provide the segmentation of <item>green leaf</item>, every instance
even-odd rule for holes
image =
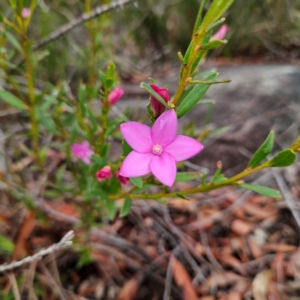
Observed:
[[[276,167],[284,167],[292,165],[295,161],[296,159],[296,155],[294,151],[290,149],[287,149],[280,152],[269,162],[269,166]]]
[[[6,36],[6,37],[13,46],[21,53],[23,53],[23,51],[21,46],[17,39],[16,39],[14,35],[13,35],[8,31],[5,32]]]
[[[160,102],[168,109],[169,109],[169,106],[168,105],[161,96],[154,91],[149,85],[143,82],[139,86],[147,91],[152,95]]]
[[[53,120],[50,115],[44,114],[40,114],[38,117],[39,122],[44,126],[46,130],[53,134],[57,134],[58,132],[56,128],[56,126]]]
[[[0,252],[5,252],[9,254],[11,254],[13,252],[14,248],[14,244],[8,239],[4,236],[0,234]]]
[[[132,150],[132,149],[124,139],[123,138],[122,142],[123,156],[127,156]]]
[[[280,198],[281,196],[281,194],[276,190],[270,188],[257,185],[249,184],[242,184],[238,186],[244,189],[251,190],[259,194],[270,197],[275,198]]]
[[[133,184],[138,187],[141,188],[143,187],[143,181],[141,177],[134,177],[130,178],[130,180],[132,183]]]
[[[189,200],[185,195],[179,192],[177,192],[176,195],[177,196],[182,199]]]
[[[27,108],[27,107],[21,100],[11,93],[7,91],[3,90],[0,90],[0,98],[11,105],[21,110],[26,110]]]
[[[128,197],[125,198],[125,199],[122,207],[120,216],[123,217],[125,217],[130,211],[132,203],[132,200]]]
[[[111,88],[113,86],[114,82],[115,71],[115,67],[114,63],[111,62],[108,66],[106,74],[105,86],[108,88]]]
[[[207,85],[200,84],[195,86],[192,89],[181,102],[176,112],[178,117],[179,118],[180,118],[189,112],[201,99],[209,88],[211,86]],[[214,73],[210,75],[204,80],[215,80],[217,77],[218,73]]]
[[[213,183],[218,183],[226,180],[227,179],[223,174],[219,174],[215,176],[214,177],[212,180]]]
[[[166,199],[157,199],[156,201],[163,205],[167,205],[168,204],[168,200]]]
[[[200,177],[202,175],[198,172],[178,172],[176,175],[175,181],[177,182],[182,181],[187,181],[196,179]]]
[[[86,115],[86,86],[84,84],[80,84],[79,89],[78,95],[80,107],[82,116],[85,117]]]
[[[201,47],[205,50],[207,51],[208,50],[214,49],[219,47],[227,43],[226,41],[220,40],[215,40],[213,41],[212,41],[206,44],[203,44]]]
[[[105,86],[106,80],[106,74],[101,71],[99,72],[99,76],[100,82],[101,82],[103,86]]]
[[[106,199],[106,207],[107,205],[109,219],[112,220],[115,218],[116,213],[116,209],[114,201],[112,201],[108,199]]]
[[[90,172],[94,172],[101,169],[106,165],[106,160],[101,157],[94,155],[92,155],[91,160],[92,158],[92,163],[90,167]]]
[[[271,131],[266,139],[256,152],[255,152],[250,161],[248,165],[248,168],[252,168],[256,166],[264,159],[270,154],[273,148],[274,140],[274,133],[275,132]]]

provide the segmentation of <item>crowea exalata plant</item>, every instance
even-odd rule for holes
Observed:
[[[92,226],[96,219],[105,219],[105,213],[112,219],[116,216],[116,200],[124,199],[121,216],[128,214],[132,200],[137,199],[165,200],[174,197],[188,198],[192,194],[206,192],[229,185],[251,190],[267,196],[281,197],[276,190],[247,183],[242,180],[247,176],[265,168],[289,166],[296,160],[296,152],[300,151],[300,138],[288,148],[272,156],[275,133],[271,132],[265,141],[253,156],[246,169],[232,177],[228,178],[222,173],[222,164],[219,162],[216,174],[201,174],[197,172],[185,172],[184,161],[196,155],[201,155],[202,146],[201,136],[192,130],[183,134],[178,126],[178,118],[189,118],[188,114],[197,105],[209,102],[203,98],[210,85],[228,82],[228,80],[219,80],[216,72],[206,72],[204,78],[199,75],[199,67],[209,52],[225,44],[224,39],[229,28],[225,23],[224,14],[234,0],[202,0],[198,12],[189,46],[183,54],[179,51],[178,56],[181,65],[178,75],[178,85],[173,96],[165,86],[159,86],[152,77],[148,83],[143,82],[139,85],[149,94],[148,114],[140,119],[130,119],[130,114],[121,110],[119,104],[130,97],[130,91],[121,89],[118,81],[114,63],[109,63],[104,71],[97,70],[97,50],[101,45],[101,39],[98,34],[101,30],[101,22],[91,23],[92,13],[79,20],[85,21],[91,41],[87,44],[92,48],[87,51],[90,55],[90,60],[86,62],[87,74],[80,82],[76,94],[67,81],[43,85],[36,77],[43,59],[51,48],[43,52],[41,48],[52,41],[53,35],[37,44],[29,38],[28,32],[33,17],[38,13],[37,6],[41,2],[33,1],[9,1],[12,10],[5,16],[0,16],[0,65],[3,70],[4,82],[0,90],[0,99],[21,112],[29,122],[26,146],[12,148],[14,159],[28,155],[34,161],[28,170],[33,172],[35,176],[27,176],[48,183],[39,192],[35,192],[35,197],[42,198],[46,195],[51,200],[61,199],[64,195],[78,206],[85,228]],[[26,182],[21,183],[19,174],[15,173],[9,174],[0,172],[0,184],[13,196],[25,202],[29,209],[38,209]],[[179,190],[175,182],[195,180],[193,188]],[[54,172],[51,163],[55,152],[60,153],[61,161]],[[122,155],[115,157],[111,146],[117,149],[117,141],[122,149]],[[113,10],[113,2],[107,6],[107,11]],[[124,5],[130,5],[128,0],[120,0]],[[87,13],[90,6],[86,5]]]

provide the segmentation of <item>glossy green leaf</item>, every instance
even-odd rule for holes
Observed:
[[[11,93],[7,91],[3,90],[0,90],[0,98],[4,101],[13,106],[21,110],[26,110],[27,108],[27,107],[21,100]]]
[[[276,167],[284,167],[292,165],[295,161],[296,159],[296,155],[294,151],[290,149],[287,149],[280,152],[269,162],[269,166]]]
[[[259,194],[270,197],[275,198],[280,198],[281,196],[281,194],[276,190],[270,188],[257,185],[249,184],[242,184],[238,186],[244,189],[251,190]]]
[[[208,85],[206,85],[200,84],[195,86],[192,89],[181,102],[176,112],[179,119],[180,118],[189,112],[202,98],[210,86]],[[214,73],[210,75],[205,79],[206,81],[211,80],[215,80],[217,77],[218,73]]]
[[[131,183],[140,188],[144,187],[143,186],[143,181],[141,177],[134,177],[130,178]]]
[[[128,197],[126,197],[123,204],[120,215],[121,217],[125,217],[130,211],[132,203],[132,200]]]
[[[252,168],[256,166],[264,159],[270,154],[273,148],[274,140],[274,133],[272,130],[264,142],[254,154],[251,159],[248,165],[249,168]]]
[[[196,179],[202,176],[201,175],[199,172],[178,172],[176,175],[175,181],[178,182],[183,181],[187,181]]]

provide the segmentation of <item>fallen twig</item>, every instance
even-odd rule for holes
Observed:
[[[66,246],[70,246],[72,243],[72,239],[74,238],[74,234],[73,230],[70,230],[61,240],[61,241],[56,244],[54,244],[47,248],[42,250],[31,256],[29,256],[19,261],[16,261],[9,264],[6,264],[0,265],[0,272],[3,272],[17,268],[27,263],[33,262],[33,261],[41,259],[42,257],[54,252],[55,251]]]

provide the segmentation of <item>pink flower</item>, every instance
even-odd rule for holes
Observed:
[[[119,171],[118,170],[115,174],[121,185],[124,186],[129,182],[129,178],[127,177],[121,176]]]
[[[153,110],[154,117],[158,117],[160,115],[165,111],[166,107],[160,102],[152,95],[150,95],[150,101],[152,112]],[[150,87],[158,94],[163,98],[166,103],[168,103],[170,100],[170,95],[167,89],[162,88],[154,84],[150,84]]]
[[[113,89],[110,93],[108,97],[108,103],[111,105],[113,105],[118,102],[120,98],[124,95],[124,92],[122,88],[116,87],[118,88]]]
[[[96,173],[96,176],[98,181],[101,181],[107,178],[111,178],[112,177],[112,173],[111,168],[110,166],[107,166],[103,167],[100,171],[99,169]]]
[[[230,29],[228,25],[224,24],[220,27],[220,28],[211,38],[211,40],[223,40],[225,38],[226,34],[229,30]]]
[[[158,117],[152,128],[137,122],[128,122],[121,124],[121,131],[126,141],[134,150],[125,158],[120,170],[120,175],[127,177],[137,177],[145,175],[152,172],[155,177],[164,184],[168,186],[172,186],[175,180],[177,170],[176,167],[176,162],[183,161],[197,154],[203,149],[203,145],[196,140],[187,136],[177,135],[178,120],[174,110],[168,110]]]
[[[87,164],[90,164],[90,156],[95,153],[89,148],[89,144],[87,141],[83,141],[82,144],[73,144],[71,147],[72,154],[75,156],[75,160],[80,159]]]
[[[25,19],[29,17],[31,13],[31,10],[30,9],[25,7],[25,9],[24,7],[21,13],[22,17]]]

